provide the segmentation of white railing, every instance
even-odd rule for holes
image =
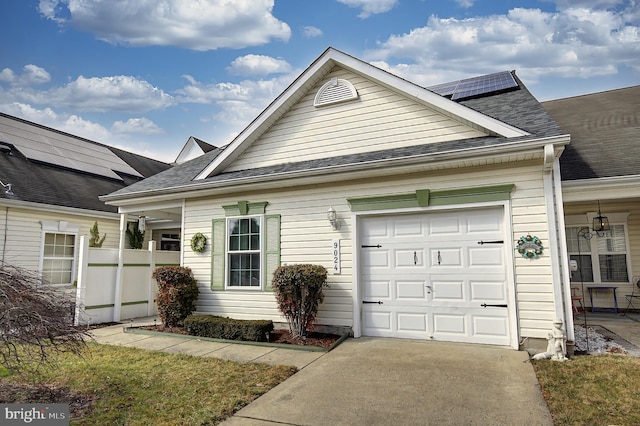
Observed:
[[[125,249],[120,263],[118,249],[96,248],[89,248],[88,239],[83,236],[80,240],[80,249],[76,299],[75,323],[84,325],[110,322],[139,317],[151,316],[157,314],[157,307],[155,300],[157,293],[157,285],[152,276],[153,270],[159,266],[180,265],[180,253],[175,251],[156,251],[154,241],[150,241],[147,250]]]

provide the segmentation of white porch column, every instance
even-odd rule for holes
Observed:
[[[118,264],[117,268],[115,289],[114,296],[114,301],[113,322],[120,322],[121,316],[121,305],[122,293],[123,277],[124,273],[123,268],[125,244],[127,221],[127,215],[122,213],[120,214],[120,235],[118,257]]]

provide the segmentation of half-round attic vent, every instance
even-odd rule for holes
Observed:
[[[331,80],[323,85],[318,91],[314,100],[314,106],[317,107],[357,99],[358,95],[356,89],[349,81],[337,78],[331,78]]]

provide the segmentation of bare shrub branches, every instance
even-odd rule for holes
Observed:
[[[0,265],[0,357],[3,366],[11,371],[18,371],[22,369],[34,370],[46,362],[51,353],[60,352],[71,352],[79,355],[86,344],[85,339],[89,337],[89,331],[73,326],[73,301],[62,293],[47,285],[43,285],[41,280],[36,273],[12,266]]]

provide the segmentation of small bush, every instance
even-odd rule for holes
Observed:
[[[158,314],[164,325],[168,327],[182,325],[184,320],[196,310],[195,302],[198,297],[198,289],[196,281],[190,268],[178,266],[168,266],[156,268],[152,276],[158,282],[159,291],[157,296]]]
[[[323,266],[306,264],[280,266],[273,274],[272,286],[275,292],[279,308],[287,320],[291,334],[297,338],[305,338],[315,322],[319,304],[324,301],[323,287],[327,286],[327,271]]]
[[[268,341],[267,335],[274,329],[273,321],[267,320],[239,320],[211,315],[191,315],[184,320],[184,326],[187,332],[191,335],[202,337],[214,338],[230,340],[257,341],[263,342]]]

